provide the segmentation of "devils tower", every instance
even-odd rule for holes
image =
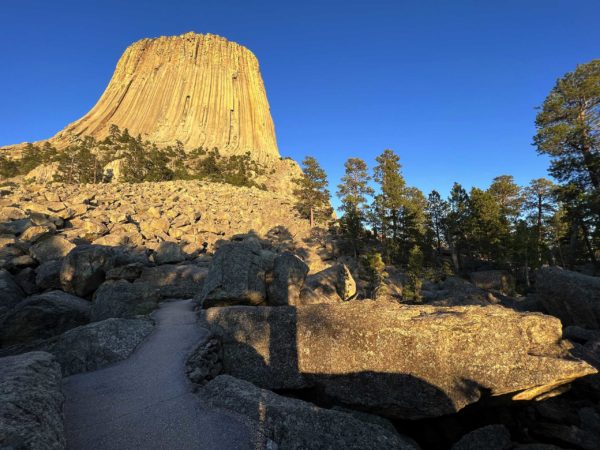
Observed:
[[[83,117],[69,125],[50,140],[59,147],[65,147],[74,137],[86,135],[101,139],[107,136],[111,124],[128,129],[131,135],[141,134],[142,138],[160,145],[173,145],[179,140],[187,150],[199,147],[210,149],[217,147],[224,156],[251,152],[252,159],[264,163],[279,157],[273,122],[257,58],[246,48],[219,36],[208,34],[203,35],[190,32],[179,36],[143,39],[129,46],[118,61],[115,71],[105,91],[94,107]]]

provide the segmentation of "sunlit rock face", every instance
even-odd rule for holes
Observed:
[[[562,328],[559,319],[535,313],[522,313],[499,306],[459,306],[453,307],[405,306],[394,302],[356,301],[333,304],[319,304],[300,306],[255,307],[241,306],[210,308],[201,314],[202,321],[220,339],[223,355],[221,363],[223,372],[266,389],[297,389],[314,388],[333,401],[350,407],[400,419],[418,419],[452,414],[487,396],[506,396],[515,400],[540,399],[560,393],[560,387],[573,380],[597,372],[591,365],[569,356],[570,344],[562,339]]]
[[[118,63],[110,83],[97,103],[85,116],[68,126],[52,139],[57,146],[66,146],[75,136],[90,135],[99,138],[107,137],[111,123],[128,129],[131,135],[138,135],[159,145],[171,145],[179,141],[189,150],[200,146],[210,149],[217,147],[223,155],[235,155],[250,152],[254,160],[264,163],[279,157],[272,118],[257,59],[249,49],[221,37],[209,34],[203,35],[190,32],[179,36],[140,40],[127,48]]]

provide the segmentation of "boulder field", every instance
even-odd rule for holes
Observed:
[[[593,450],[600,437],[600,331],[598,327],[598,279],[555,268],[539,270],[535,302],[510,300],[511,279],[503,272],[471,274],[472,283],[457,277],[423,286],[423,304],[403,304],[392,294],[403,290],[399,281],[379,301],[365,299],[359,268],[340,253],[335,233],[313,230],[295,214],[290,196],[260,190],[194,182],[170,182],[134,185],[69,186],[56,183],[51,190],[37,184],[7,187],[0,199],[0,448],[64,448],[61,379],[93,379],[95,386],[105,386],[104,372],[133,390],[127,394],[144,405],[144,391],[136,380],[122,381],[119,366],[150,381],[157,362],[151,350],[158,347],[173,367],[164,370],[177,376],[189,410],[222,411],[260,436],[260,448],[382,448],[524,448],[534,444]],[[163,342],[160,337],[185,331],[194,342]],[[88,398],[96,396],[82,382],[75,391]],[[217,436],[223,428],[211,419],[209,436]],[[193,422],[186,425],[190,436],[200,435]],[[173,322],[166,310],[184,314]],[[156,416],[157,427],[172,422]],[[119,392],[112,392],[112,401],[118,403]]]

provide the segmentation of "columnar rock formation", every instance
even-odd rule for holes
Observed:
[[[209,34],[202,35],[189,32],[179,36],[140,40],[127,48],[118,63],[109,85],[96,105],[85,116],[68,126],[52,139],[57,146],[66,146],[75,136],[86,135],[102,138],[108,135],[111,123],[128,129],[130,133],[161,145],[175,144],[179,139],[188,150],[200,146],[211,149],[216,146],[224,155],[242,154],[250,150],[254,160],[265,162],[279,157],[273,123],[257,59],[248,49],[221,37]]]

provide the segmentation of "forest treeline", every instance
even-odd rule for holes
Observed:
[[[349,244],[351,253],[356,257],[369,250],[363,257],[367,270],[375,277],[380,277],[386,263],[403,265],[416,281],[426,269],[459,273],[483,267],[508,269],[527,286],[531,270],[546,264],[556,264],[571,268],[591,263],[597,267],[600,256],[600,59],[583,65],[559,79],[537,114],[534,142],[539,153],[549,155],[551,159],[549,171],[555,182],[545,178],[534,179],[526,186],[518,186],[511,175],[501,175],[493,179],[487,190],[475,187],[468,190],[458,183],[453,185],[448,197],[444,198],[435,190],[427,194],[406,184],[398,155],[393,150],[386,150],[376,158],[376,163],[371,172],[362,158],[349,158],[345,164],[345,173],[337,190],[342,216],[338,222],[339,230]],[[315,158],[308,157],[303,161],[304,175],[296,192],[300,199],[299,211],[308,217],[308,212],[322,220],[331,216],[327,178]]]
[[[111,168],[111,163],[118,162],[119,181],[130,182],[185,180],[198,179],[241,186],[266,188],[256,182],[256,177],[265,173],[265,169],[253,160],[249,152],[242,155],[222,156],[217,148],[210,149],[198,148],[185,152],[181,142],[174,146],[159,147],[155,144],[130,135],[127,129],[121,131],[117,125],[111,125],[109,135],[104,139],[99,141],[90,136],[85,136],[61,152],[47,142],[42,145],[27,144],[19,159],[10,159],[0,153],[0,180],[20,175],[26,175],[38,166],[57,163],[54,181],[69,183],[94,183],[109,182],[115,175],[116,167]]]

